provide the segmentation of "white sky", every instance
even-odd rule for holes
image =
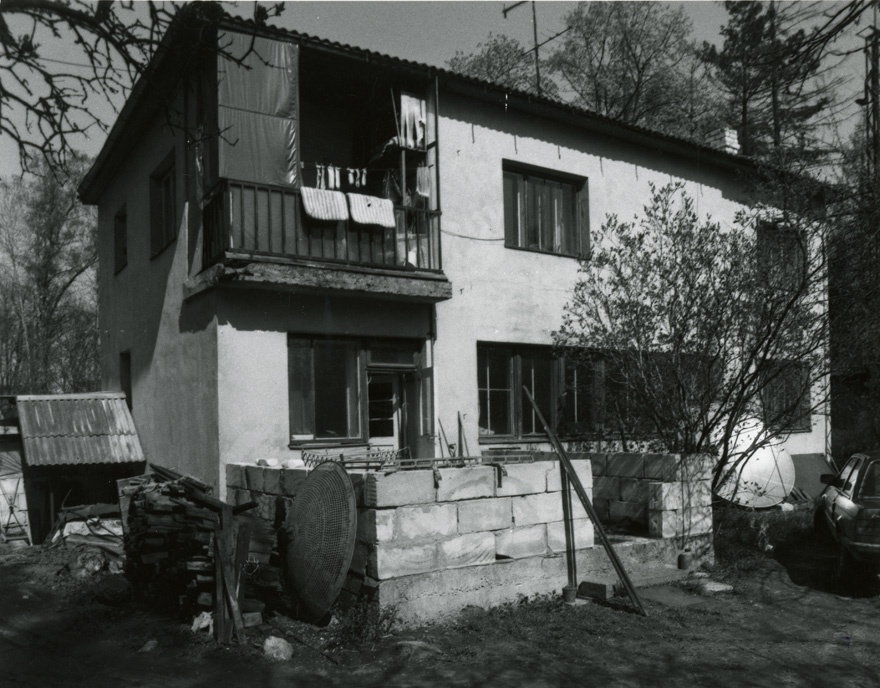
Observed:
[[[306,1],[286,2],[283,15],[270,21],[274,25],[404,58],[441,66],[458,51],[473,53],[490,32],[508,34],[529,47],[532,43],[532,13],[528,3],[517,8],[503,19],[502,8],[513,2],[420,2],[411,1],[398,2],[380,1],[338,2],[325,0],[320,2]],[[682,6],[693,22],[694,36],[698,41],[720,42],[719,31],[727,16],[722,3],[698,1],[669,3]],[[539,1],[537,8],[539,42],[546,39],[563,29],[563,17],[577,4],[569,2]],[[7,138],[0,140],[0,178],[19,173],[18,151]],[[76,54],[64,40],[45,40],[45,58],[64,59]],[[861,93],[862,63],[860,56],[855,56],[843,67],[855,77],[849,87],[853,99]],[[99,132],[94,132],[91,138],[78,141],[75,145],[94,157],[99,152],[105,137]],[[107,122],[112,124],[116,115],[111,104],[95,99],[89,106]],[[251,17],[253,11],[252,2],[239,2],[227,7],[231,13]],[[858,111],[853,106],[846,130],[851,130]],[[114,105],[118,110],[124,100],[120,97]],[[849,45],[857,44],[858,39],[850,39]]]

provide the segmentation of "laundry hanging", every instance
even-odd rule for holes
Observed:
[[[400,114],[400,126],[401,146],[412,149],[422,149],[425,143],[426,109],[425,100],[413,94],[402,92],[400,101],[401,105]]]
[[[301,192],[303,208],[308,216],[317,220],[336,221],[343,221],[349,218],[348,208],[346,203],[345,194],[339,191],[302,187]]]
[[[393,205],[390,200],[361,194],[349,193],[347,194],[352,220],[360,224],[377,225],[387,228],[395,228],[396,224]]]
[[[429,199],[431,187],[429,169],[426,165],[419,165],[416,171],[416,193],[421,196]]]

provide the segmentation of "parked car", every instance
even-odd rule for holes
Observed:
[[[821,482],[827,486],[819,497],[814,519],[814,526],[819,534],[830,534],[838,544],[839,551],[837,570],[838,583],[848,578],[858,585],[862,585],[876,576],[880,562],[880,451],[859,453],[852,456],[837,475],[825,474],[820,477]]]

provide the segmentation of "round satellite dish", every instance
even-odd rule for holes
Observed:
[[[794,484],[795,468],[791,457],[776,437],[746,458],[756,437],[764,430],[761,422],[755,419],[747,419],[735,428],[731,441],[730,461],[727,467],[733,469],[715,490],[718,497],[742,506],[753,508],[768,508],[781,503],[790,492]]]
[[[287,542],[285,558],[287,579],[293,592],[299,600],[305,617],[315,622],[325,616],[337,599],[351,564],[355,543],[357,519],[356,499],[350,478],[342,466],[335,462],[327,461],[316,466],[309,474],[297,492],[285,523]]]

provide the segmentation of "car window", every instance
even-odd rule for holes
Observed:
[[[877,462],[872,462],[867,467],[863,481],[859,491],[860,497],[867,498],[876,497],[880,496],[880,469]]]
[[[840,489],[844,492],[849,493],[851,489],[855,484],[855,481],[859,467],[862,461],[862,457],[854,456],[846,465],[840,475],[842,482]]]

